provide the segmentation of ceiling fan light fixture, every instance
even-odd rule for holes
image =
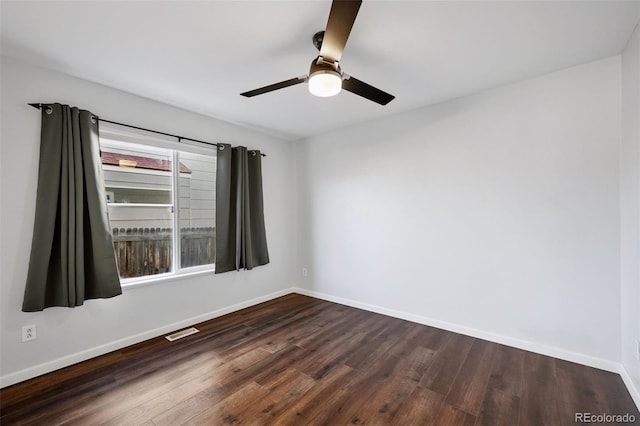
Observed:
[[[337,95],[341,91],[342,85],[342,77],[337,71],[323,69],[325,70],[318,70],[314,72],[309,76],[308,87],[311,94],[320,97],[329,97]]]
[[[319,55],[311,62],[308,75],[290,79],[239,94],[242,96],[249,97],[260,95],[305,82],[311,94],[321,97],[329,97],[337,95],[342,89],[381,105],[386,105],[396,97],[342,72],[340,63],[344,49],[363,0],[333,0],[325,31],[316,32],[312,39],[314,45],[319,51]]]

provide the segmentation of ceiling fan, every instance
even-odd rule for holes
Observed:
[[[333,0],[327,24],[325,31],[317,32],[313,37],[313,44],[319,51],[319,56],[312,61],[309,75],[294,78],[242,93],[241,96],[252,97],[305,82],[308,83],[309,91],[316,96],[327,97],[336,95],[343,89],[382,105],[386,105],[396,97],[357,79],[343,72],[339,63],[362,1],[358,0]]]

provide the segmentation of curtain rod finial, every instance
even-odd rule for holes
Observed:
[[[29,103],[29,105],[37,109],[42,110],[44,106],[45,109],[44,110],[47,114],[51,114],[53,111],[53,110],[52,106],[48,104],[36,103]]]

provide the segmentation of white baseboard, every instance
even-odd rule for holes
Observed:
[[[637,407],[640,411],[640,389],[637,388],[634,383],[627,371],[621,363],[619,373],[622,379]]]
[[[406,320],[417,323],[430,326],[481,339],[565,360],[616,373],[620,372],[621,364],[616,362],[571,351],[511,337],[435,319],[386,308],[379,306],[301,288],[296,287],[292,289],[297,293],[337,303]]]
[[[96,347],[37,365],[0,377],[0,388],[6,387],[86,360],[148,340],[186,327],[224,315],[295,292],[291,288],[272,293],[242,302],[158,328],[121,339]]]

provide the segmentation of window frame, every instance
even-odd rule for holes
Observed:
[[[172,218],[172,271],[157,274],[126,278],[119,277],[122,289],[152,285],[157,283],[183,279],[198,276],[215,274],[215,263],[185,267],[181,267],[180,202],[179,184],[180,174],[180,151],[195,154],[217,157],[217,146],[205,146],[196,142],[186,141],[176,141],[175,138],[161,136],[147,132],[128,129],[124,130],[120,125],[105,125],[101,124],[99,133],[100,145],[102,151],[102,140],[120,143],[141,145],[164,154],[171,155],[172,161],[171,179],[172,183],[171,194]],[[107,190],[104,181],[103,190]]]

